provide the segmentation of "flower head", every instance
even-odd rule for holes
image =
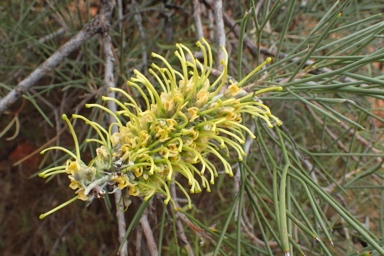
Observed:
[[[162,68],[154,64],[149,71],[159,86],[154,86],[147,77],[135,70],[135,77],[126,83],[137,90],[145,102],[143,108],[129,95],[121,89],[111,88],[126,97],[126,102],[106,97],[102,100],[115,102],[121,109],[115,114],[98,104],[88,104],[87,107],[97,107],[113,115],[118,122],[110,124],[119,128],[117,133],[111,133],[111,126],[107,129],[83,116],[73,115],[74,118],[82,119],[98,133],[100,139],[91,139],[87,141],[100,144],[96,151],[96,157],[87,165],[81,161],[77,137],[67,117],[63,116],[69,127],[75,142],[76,155],[62,147],[52,147],[43,151],[58,149],[65,151],[74,160],[68,160],[66,165],[60,169],[52,168],[41,173],[43,177],[64,172],[68,174],[71,188],[76,190],[76,199],[89,200],[103,196],[106,188],[111,193],[117,190],[126,190],[129,195],[142,197],[148,199],[157,193],[165,196],[164,203],[173,202],[167,185],[173,181],[187,197],[191,206],[189,193],[200,193],[204,187],[208,191],[218,175],[216,162],[211,162],[215,157],[228,175],[233,176],[231,167],[227,159],[232,151],[240,162],[245,154],[242,145],[245,141],[244,131],[254,138],[252,131],[242,124],[242,115],[246,114],[260,118],[269,126],[280,125],[281,121],[270,113],[270,109],[260,101],[255,99],[254,93],[247,93],[242,87],[246,80],[264,65],[270,62],[270,57],[242,81],[230,84],[226,89],[222,90],[227,82],[227,68],[228,58],[222,61],[223,70],[220,76],[212,81],[211,75],[212,65],[212,54],[209,44],[203,39],[196,44],[204,54],[203,64],[194,58],[192,52],[182,44],[177,44],[175,54],[181,65],[181,70],[175,70],[161,55],[153,54],[152,56],[161,60],[166,67]],[[184,188],[178,181],[179,177],[184,177],[187,181],[189,189]],[[124,124],[118,116],[126,117],[130,120]],[[191,60],[187,60],[187,54]]]

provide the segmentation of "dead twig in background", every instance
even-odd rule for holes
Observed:
[[[200,12],[200,4],[198,0],[192,0],[193,10],[193,14],[196,31],[196,35],[198,40],[199,40],[204,37],[204,36],[201,19]]]
[[[101,6],[100,13],[82,28],[78,34],[77,34],[61,47],[24,79],[4,97],[0,101],[0,113],[2,113],[12,105],[41,78],[55,67],[66,57],[72,52],[80,47],[85,42],[95,35],[98,34],[102,34],[108,31],[110,26],[110,19],[114,4],[114,0],[101,0]]]
[[[103,47],[105,62],[105,70],[104,79],[105,87],[109,89],[115,87],[115,81],[113,72],[114,62],[115,62],[113,52],[112,50],[113,48],[110,35],[109,36],[108,31],[105,31],[103,35]],[[125,235],[126,229],[126,224],[124,212],[120,210],[124,208],[123,203],[121,199],[121,191],[119,190],[115,192],[116,215],[118,226],[118,234],[120,243],[124,243],[120,251],[120,255],[124,256],[128,256],[128,247],[126,241],[122,241]],[[108,107],[112,112],[116,113],[117,109],[116,103],[113,101],[108,101]],[[116,98],[115,92],[108,90],[108,97]],[[117,126],[112,126],[112,133],[118,132]],[[109,123],[115,122],[114,117],[110,115],[109,118]]]
[[[219,70],[223,70],[223,66],[219,63],[225,59],[225,52],[220,48],[226,46],[226,36],[224,27],[223,14],[223,4],[221,0],[215,0],[213,4],[214,17],[215,21],[215,29],[214,29],[216,33],[216,43],[218,52],[217,55],[218,55],[217,62],[218,60],[217,66]]]
[[[142,247],[141,247],[143,236],[143,232],[140,225],[137,225],[136,230],[136,255],[141,255]]]
[[[151,256],[155,256],[159,255],[156,243],[154,239],[153,233],[150,225],[148,219],[147,214],[148,216],[148,212],[146,209],[145,211],[141,217],[140,219],[140,223],[144,234],[146,238],[149,251]]]
[[[141,39],[143,43],[141,45],[141,50],[142,60],[144,68],[143,69],[145,73],[146,76],[147,74],[148,70],[148,57],[147,50],[145,42],[146,42],[146,36],[145,29],[143,26],[143,22],[141,14],[139,11],[137,2],[135,1],[137,0],[132,0],[132,3],[134,11],[134,19],[136,23],[139,33]]]
[[[176,224],[178,232],[178,235],[182,242],[183,243],[185,244],[185,248],[187,249],[188,253],[188,255],[193,256],[194,256],[194,254],[190,244],[185,233],[184,228],[180,220],[181,218],[185,223],[185,219],[188,219],[184,214],[178,211],[175,211],[176,219]],[[175,185],[175,183],[172,183],[170,186],[170,191],[176,205],[176,208],[179,209],[180,207],[178,203]]]

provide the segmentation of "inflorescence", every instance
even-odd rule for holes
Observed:
[[[191,207],[191,201],[188,193],[200,193],[204,187],[208,192],[218,175],[217,168],[219,161],[227,174],[233,176],[232,168],[226,159],[233,151],[240,162],[245,155],[242,145],[245,141],[245,133],[255,138],[254,134],[242,123],[242,115],[247,114],[261,119],[270,127],[281,124],[280,120],[271,114],[270,110],[255,95],[271,90],[281,90],[281,87],[272,87],[249,93],[242,88],[247,80],[272,59],[268,58],[240,82],[233,82],[227,87],[228,56],[221,62],[223,70],[219,77],[211,83],[210,78],[213,63],[211,50],[208,43],[203,39],[197,43],[204,56],[203,64],[194,58],[192,53],[185,45],[177,44],[175,54],[180,61],[181,71],[176,70],[160,55],[153,53],[152,56],[161,60],[165,67],[160,67],[153,63],[149,72],[159,86],[155,87],[140,71],[134,70],[135,75],[126,85],[136,88],[145,103],[143,109],[135,99],[124,90],[115,87],[110,90],[123,94],[127,101],[120,101],[114,98],[103,97],[103,101],[113,101],[122,109],[114,113],[105,107],[98,104],[86,104],[87,108],[99,108],[113,116],[117,120],[106,128],[99,124],[80,115],[72,115],[73,118],[81,119],[95,130],[99,137],[98,139],[88,139],[87,142],[95,142],[100,145],[96,150],[96,157],[87,164],[82,161],[77,137],[71,123],[66,115],[61,116],[69,128],[75,144],[75,153],[61,146],[54,146],[41,151],[44,153],[49,150],[61,150],[67,153],[70,157],[64,165],[47,169],[38,175],[45,178],[61,173],[67,173],[70,181],[69,187],[76,191],[76,196],[67,202],[40,216],[42,218],[78,199],[90,202],[93,198],[103,198],[106,193],[113,193],[118,189],[131,196],[139,196],[147,200],[157,193],[165,195],[164,203],[173,202],[169,190],[169,183],[174,182],[187,198],[189,207]],[[189,188],[183,187],[176,179],[182,175],[188,182]],[[112,132],[114,126],[118,127],[118,132]],[[122,122],[126,118],[129,122]],[[210,159],[216,159],[215,163]]]

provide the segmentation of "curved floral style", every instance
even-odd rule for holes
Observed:
[[[157,193],[165,195],[165,204],[172,200],[168,187],[170,182],[174,182],[187,197],[189,207],[191,207],[189,193],[200,193],[204,187],[208,192],[218,174],[216,166],[220,163],[227,174],[233,176],[232,169],[226,158],[233,153],[240,162],[245,154],[242,145],[245,141],[244,132],[254,138],[254,134],[242,123],[242,115],[247,114],[261,119],[270,127],[281,124],[280,120],[271,114],[270,109],[254,96],[268,90],[281,90],[281,87],[272,87],[252,93],[246,92],[242,87],[249,78],[271,60],[270,58],[260,65],[240,82],[232,82],[226,89],[228,57],[222,61],[223,70],[219,77],[211,83],[212,55],[209,44],[203,39],[197,43],[204,56],[203,64],[194,58],[192,52],[182,44],[177,44],[175,54],[180,61],[181,71],[176,70],[161,56],[153,53],[152,56],[161,60],[165,68],[152,64],[149,72],[157,83],[156,87],[140,71],[134,70],[135,76],[126,83],[137,90],[145,103],[143,109],[134,98],[121,89],[111,88],[126,98],[125,102],[104,96],[103,101],[113,101],[122,109],[114,113],[102,105],[94,104],[86,104],[90,108],[99,108],[113,116],[116,121],[107,128],[78,114],[71,117],[83,120],[96,131],[100,138],[86,140],[100,144],[96,151],[96,157],[86,165],[81,159],[77,137],[67,115],[62,115],[73,137],[75,145],[75,154],[63,147],[56,146],[45,149],[42,153],[55,149],[62,150],[70,156],[65,165],[48,169],[38,175],[45,178],[60,173],[67,173],[70,181],[69,187],[75,190],[77,195],[72,199],[56,208],[39,216],[42,218],[78,199],[86,201],[104,197],[106,192],[111,193],[117,190],[123,190],[131,196],[140,196],[147,200]],[[178,182],[180,175],[188,181],[188,190]],[[118,126],[118,132],[112,133],[112,126]]]

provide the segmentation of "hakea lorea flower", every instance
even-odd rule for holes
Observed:
[[[42,153],[53,149],[64,150],[71,158],[65,165],[49,169],[40,173],[41,178],[63,173],[69,174],[70,186],[77,195],[72,199],[49,212],[40,216],[42,218],[51,213],[78,199],[86,201],[103,197],[106,192],[112,193],[118,189],[123,190],[130,196],[140,196],[147,200],[157,193],[165,195],[164,204],[172,200],[167,186],[173,181],[187,197],[189,207],[191,207],[189,193],[200,193],[204,187],[208,192],[218,174],[216,166],[219,162],[228,175],[233,176],[231,167],[226,158],[230,157],[230,152],[234,153],[240,162],[245,154],[242,145],[245,141],[245,133],[254,138],[254,134],[242,123],[242,115],[247,114],[261,119],[270,127],[281,124],[280,120],[271,114],[270,110],[255,95],[271,90],[281,90],[281,87],[270,87],[251,94],[242,89],[246,81],[266,64],[270,62],[270,57],[239,82],[232,82],[226,89],[228,57],[222,61],[223,71],[217,79],[211,82],[212,56],[209,44],[203,39],[197,43],[204,56],[203,64],[194,58],[192,52],[182,44],[177,44],[175,54],[180,61],[181,71],[176,70],[160,55],[153,53],[152,56],[161,60],[165,67],[160,67],[153,63],[149,72],[157,83],[156,89],[147,77],[135,70],[135,75],[126,85],[136,88],[146,104],[141,108],[135,99],[122,89],[112,88],[111,90],[120,93],[127,98],[125,102],[104,96],[102,100],[114,102],[122,109],[114,113],[99,104],[86,104],[91,108],[99,108],[111,114],[117,121],[106,128],[80,115],[73,115],[73,118],[81,119],[96,131],[100,138],[86,140],[100,144],[96,151],[96,157],[87,165],[81,159],[78,140],[71,124],[67,117],[63,115],[75,142],[76,155],[64,147],[55,146],[45,149]],[[188,181],[188,187],[183,187],[176,179],[181,176]],[[118,132],[112,133],[112,126],[118,126]],[[130,120],[123,124],[123,119]],[[214,158],[219,161],[212,162]],[[187,54],[191,60],[187,60]]]

